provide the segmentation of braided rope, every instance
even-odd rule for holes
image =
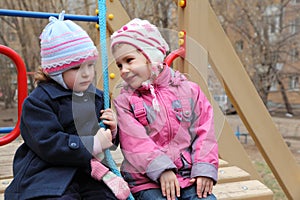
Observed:
[[[109,107],[109,94],[108,73],[108,63],[107,58],[106,37],[106,4],[105,0],[99,0],[98,2],[99,12],[99,16],[100,36],[101,56],[103,73],[103,78],[104,98],[104,109],[110,108]],[[121,176],[121,175],[115,163],[109,150],[106,150],[105,153],[107,161],[108,164],[111,169],[116,175]]]
[[[105,109],[109,108],[110,104],[109,89],[109,82],[108,67],[107,54],[106,33],[106,0],[98,0],[98,5],[99,15],[98,19],[99,19],[100,38],[101,54],[103,76],[104,100],[104,107]],[[117,167],[115,162],[108,148],[105,152],[106,162],[107,160],[108,165],[112,172],[121,177],[121,174]],[[134,199],[131,193],[127,200],[134,200]]]

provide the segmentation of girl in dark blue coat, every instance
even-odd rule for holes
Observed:
[[[104,199],[126,199],[129,194],[128,184],[122,179],[113,174],[106,166],[103,151],[113,146],[113,141],[116,145],[117,125],[114,113],[111,109],[103,110],[103,93],[92,84],[94,80],[95,63],[98,57],[97,49],[86,32],[73,22],[68,20],[63,20],[64,13],[60,13],[59,19],[50,16],[50,22],[45,28],[41,36],[41,56],[42,66],[35,75],[37,86],[24,102],[23,107],[20,128],[24,142],[16,152],[13,165],[14,179],[5,192],[5,199],[10,200],[39,199],[77,199],[95,200]],[[98,125],[101,119],[110,129],[105,130]]]

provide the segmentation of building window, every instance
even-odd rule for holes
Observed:
[[[271,42],[275,40],[276,40],[276,34],[279,33],[280,25],[280,14],[279,16],[280,11],[277,6],[271,5],[266,8],[265,15],[265,22],[268,26],[268,30],[269,40]]]
[[[300,17],[296,18],[291,22],[290,31],[293,35],[294,34],[300,31]]]
[[[295,48],[294,48],[292,49],[291,50],[291,61],[293,62],[297,62],[298,60],[299,55],[299,51]]]
[[[273,92],[278,90],[278,85],[277,81],[272,81],[270,89],[270,91],[274,91]]]
[[[290,76],[290,86],[289,84],[290,88],[288,89],[293,90],[299,90],[299,76]]]
[[[295,34],[296,32],[296,22],[294,21],[291,22],[290,30],[291,34]]]
[[[270,25],[270,33],[274,34],[276,30],[276,25],[274,21],[276,20],[274,20]]]
[[[296,32],[300,32],[300,17],[298,17],[295,19],[295,25],[296,25]],[[300,1],[300,0],[299,0]],[[300,3],[300,2],[299,2]]]
[[[242,52],[243,51],[243,47],[244,43],[243,40],[238,40],[240,41],[236,41],[235,46],[237,47],[235,47],[238,52]]]

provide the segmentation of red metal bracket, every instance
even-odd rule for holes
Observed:
[[[27,82],[27,77],[25,64],[20,56],[12,49],[3,45],[0,45],[0,53],[5,55],[11,59],[15,64],[17,68],[18,94],[18,120],[14,128],[11,132],[4,136],[0,138],[0,146],[2,146],[11,142],[15,139],[20,135],[20,131],[19,127],[23,101],[27,97],[28,93]]]
[[[185,52],[186,46],[186,33],[185,31],[181,31],[178,33],[179,39],[178,41],[179,45],[179,49],[173,51],[165,58],[165,62],[169,67],[173,61],[178,57],[186,58],[185,57],[186,50]]]

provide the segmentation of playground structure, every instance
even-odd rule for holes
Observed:
[[[178,0],[179,36],[181,40],[180,50],[172,53],[169,62],[174,61],[174,67],[184,73],[193,74],[192,80],[198,83],[206,94],[208,98],[211,96],[207,87],[205,77],[208,64],[210,64],[234,106],[252,138],[269,166],[286,195],[290,199],[300,199],[300,193],[298,184],[300,183],[300,169],[284,141],[281,135],[276,128],[268,112],[256,91],[252,83],[216,17],[210,5],[208,0]],[[219,176],[220,180],[213,190],[218,199],[272,199],[273,194],[268,188],[261,183],[261,179],[248,157],[248,156],[229,125],[218,106],[212,99],[210,99],[214,107],[216,130],[219,146],[220,163]],[[120,2],[116,0],[107,0],[106,3],[108,18],[107,19],[107,36],[116,30],[129,21],[130,19]],[[193,45],[195,41],[203,47],[203,51],[197,51]],[[116,67],[109,67],[109,73],[119,74]],[[117,83],[115,79],[110,79],[110,88],[114,88]],[[98,17],[90,17],[94,20]],[[198,68],[192,65],[196,63]],[[201,75],[197,72],[201,69]],[[48,18],[47,15],[43,18]]]

